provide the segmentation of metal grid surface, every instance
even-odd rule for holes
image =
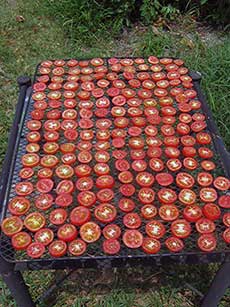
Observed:
[[[8,261],[24,265],[29,265],[33,268],[44,266],[51,268],[61,265],[74,263],[78,266],[102,266],[107,262],[110,266],[114,261],[114,264],[125,263],[130,261],[136,263],[141,260],[159,262],[164,258],[167,262],[170,258],[174,261],[186,262],[186,258],[193,262],[217,261],[222,260],[230,251],[229,246],[222,240],[222,234],[225,228],[222,222],[222,218],[215,222],[216,226],[215,235],[217,239],[217,247],[213,253],[204,253],[199,250],[197,246],[197,240],[199,235],[195,228],[194,222],[192,224],[192,232],[190,236],[184,240],[184,249],[178,253],[172,253],[165,247],[164,242],[171,234],[170,228],[171,222],[162,221],[158,215],[155,219],[160,220],[164,225],[166,229],[166,234],[160,239],[161,245],[161,249],[156,255],[146,255],[140,248],[131,250],[126,247],[120,239],[121,249],[119,254],[114,256],[105,255],[102,249],[103,236],[97,242],[88,245],[87,250],[81,257],[74,257],[68,253],[65,257],[54,259],[46,252],[41,259],[32,259],[27,256],[25,252],[19,251],[15,252],[11,246],[10,240],[2,232],[0,240],[0,251],[3,257]],[[12,175],[9,193],[5,197],[6,203],[15,196],[15,185],[21,180],[18,174],[22,167],[21,162],[21,158],[26,152],[26,146],[28,143],[26,139],[26,135],[29,131],[26,124],[31,118],[30,114],[33,109],[33,100],[29,99],[28,105],[24,111],[25,115],[22,119],[23,124],[21,134],[17,136],[19,143],[17,149],[17,153]],[[212,160],[216,163],[217,167],[212,175],[224,175],[226,171],[223,166],[222,159],[222,152],[219,152],[214,138],[212,143],[209,147],[215,152],[215,156]],[[116,206],[121,196],[118,190],[119,184],[117,179],[114,189],[115,195],[112,204]],[[202,103],[202,108],[207,107],[202,95],[197,81],[193,81],[198,94],[198,98]],[[108,162],[113,176],[116,180],[118,172],[114,166],[115,161],[112,157]],[[124,230],[122,219],[125,213],[118,209],[118,213],[115,222]],[[184,205],[177,201],[177,206],[180,211],[179,218],[183,218],[182,213]],[[208,124],[207,131],[209,132],[212,125],[212,120],[209,116],[205,116]],[[145,225],[148,221],[143,219],[142,224],[139,230],[145,235]],[[131,198],[135,203],[139,202],[136,192]],[[57,229],[55,225],[50,224],[46,227],[49,227],[56,233]],[[198,195],[200,187],[197,185],[192,188]],[[36,195],[36,190],[28,197],[32,201]],[[169,187],[178,192],[178,188],[174,183]],[[8,210],[3,208],[3,216],[9,216]],[[155,180],[154,189],[156,192],[160,187]],[[194,175],[201,170],[200,166],[197,170],[189,172]],[[153,203],[159,208],[160,204],[157,198]],[[60,143],[67,142],[62,135],[59,141]],[[31,206],[29,213],[37,210],[36,207]],[[140,213],[140,207],[137,205],[134,212]],[[68,213],[73,209],[74,204],[67,208]],[[60,179],[54,176],[55,186]],[[74,202],[76,205],[76,190],[73,194],[74,198]],[[221,207],[222,215],[228,210]],[[127,83],[122,74],[118,77]],[[127,160],[130,160],[129,149],[127,145],[128,156]],[[151,173],[153,172],[149,167],[145,170]],[[188,172],[183,166],[180,171]],[[94,186],[92,190],[95,193],[98,189]],[[48,216],[50,210],[46,210],[45,216]],[[90,166],[94,165],[95,161],[91,160]],[[36,182],[35,178],[32,177],[31,183]],[[106,225],[97,222],[102,228]],[[109,149],[110,155],[114,148],[112,147]],[[177,103],[174,102],[173,107],[177,108]],[[110,131],[114,130],[114,126],[110,126]],[[35,77],[35,83],[38,76],[37,71]],[[94,135],[93,144],[97,141]],[[77,178],[75,174],[73,180],[75,182]],[[40,144],[45,143],[42,138]],[[97,179],[94,173],[93,180]],[[217,131],[215,131],[215,136],[218,136]],[[40,152],[40,157],[45,153]],[[200,110],[191,112],[203,112]],[[105,94],[110,100],[112,98]],[[213,137],[213,130],[210,135]],[[60,110],[64,110],[62,105]],[[98,118],[94,117],[94,122]],[[198,156],[197,161],[201,161]],[[91,220],[96,220],[93,216]],[[108,116],[105,118],[113,119]],[[226,192],[218,193],[220,195]],[[93,205],[91,212],[95,207]],[[161,159],[165,160],[166,156]],[[96,109],[96,105],[92,108]],[[126,145],[128,138],[126,137]],[[110,67],[107,61],[108,68]],[[50,110],[49,107],[46,112]],[[94,155],[94,148],[92,152]],[[135,183],[137,189],[139,188]]]

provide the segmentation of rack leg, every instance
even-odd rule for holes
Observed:
[[[4,281],[8,287],[12,295],[15,300],[18,307],[36,307],[32,299],[27,286],[25,283],[23,278],[21,272],[17,271],[14,271],[14,265],[7,262],[2,258],[0,256],[0,273]]]
[[[209,289],[202,302],[202,303],[201,307],[217,307],[219,302],[224,295],[227,288],[230,287],[230,262],[226,262],[221,265],[221,266],[219,270],[216,274]]]

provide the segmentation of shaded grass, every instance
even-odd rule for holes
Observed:
[[[208,97],[209,102],[221,133],[228,148],[230,148],[230,136],[229,132],[230,122],[229,76],[230,64],[230,42],[228,36],[217,37],[215,42],[208,43],[203,41],[194,24],[182,20],[181,27],[166,32],[160,29],[139,27],[126,31],[118,38],[114,38],[107,34],[107,39],[91,33],[91,48],[87,45],[82,45],[81,41],[66,36],[63,26],[51,17],[44,17],[43,10],[40,6],[39,1],[25,1],[3,1],[0,13],[0,85],[1,89],[0,112],[1,119],[0,124],[0,164],[3,159],[7,144],[7,135],[12,122],[17,96],[16,78],[21,74],[27,74],[32,76],[36,64],[42,60],[49,58],[59,58],[105,56],[137,56],[155,54],[153,55],[177,56],[185,59],[188,66],[195,70],[201,71],[203,75],[202,85]],[[185,267],[178,268],[168,278],[166,273],[161,272],[161,280],[156,279],[154,287],[141,289],[137,283],[131,282],[123,277],[124,281],[115,285],[112,292],[108,289],[100,294],[97,288],[86,285],[79,291],[74,285],[77,279],[66,283],[58,293],[58,302],[53,307],[65,306],[88,307],[137,307],[164,306],[177,307],[196,306],[199,299],[194,291],[189,289],[185,282],[190,282],[193,287],[197,287],[200,291],[205,292],[217,266],[198,266],[189,268]],[[26,272],[25,277],[34,298],[36,298],[43,288],[48,288],[53,276],[53,272]],[[0,307],[16,306],[2,282],[0,280]],[[222,307],[230,305],[227,294],[220,306]],[[19,22],[15,20],[17,15],[23,15],[25,22]],[[152,274],[151,270],[143,269],[144,274]],[[98,272],[94,272],[89,278],[90,282]],[[41,307],[46,305],[40,303]]]

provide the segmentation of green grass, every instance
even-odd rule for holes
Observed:
[[[230,148],[230,101],[229,97],[230,43],[229,36],[219,33],[211,35],[211,40],[202,40],[195,23],[186,17],[177,25],[172,25],[170,31],[165,31],[151,27],[147,28],[139,26],[127,30],[119,37],[115,38],[108,35],[107,40],[96,33],[91,34],[91,46],[83,44],[81,40],[67,36],[63,25],[56,20],[44,14],[45,8],[40,7],[43,2],[30,0],[10,1],[1,0],[0,21],[0,86],[1,90],[0,109],[0,163],[2,163],[7,145],[7,137],[13,118],[17,97],[17,89],[16,78],[21,74],[26,74],[32,76],[36,64],[42,60],[49,58],[59,58],[105,56],[146,56],[152,54],[162,56],[177,56],[185,59],[188,66],[193,69],[201,71],[203,75],[202,85],[207,95],[220,131],[229,150]],[[113,290],[104,286],[100,290],[94,283],[91,291],[91,283],[99,273],[94,271],[89,274],[87,279],[83,272],[81,278],[76,274],[74,280],[66,282],[58,292],[58,302],[53,307],[65,306],[80,307],[156,307],[160,306],[181,307],[197,306],[199,299],[198,295],[184,282],[188,282],[194,287],[205,293],[217,266],[195,266],[177,268],[175,273],[167,277],[164,271],[154,275],[158,269],[144,269],[142,274],[138,271],[125,271],[126,275],[133,274],[130,279],[126,279],[125,275],[119,270],[118,281],[111,285]],[[34,298],[41,292],[43,288],[48,288],[53,276],[53,272],[26,272],[25,277]],[[0,279],[0,307],[15,306],[8,291]],[[230,305],[229,296],[226,295],[220,306],[225,307]],[[16,16],[23,15],[24,22],[18,22]],[[143,273],[148,282],[141,280]],[[39,307],[47,306],[40,303]],[[152,283],[148,284],[151,278]]]

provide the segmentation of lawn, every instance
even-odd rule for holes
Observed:
[[[62,24],[47,14],[43,1],[23,0],[25,1],[2,0],[0,14],[0,86],[1,90],[0,111],[1,120],[0,125],[0,163],[2,163],[6,149],[8,132],[12,123],[17,97],[17,90],[16,77],[22,74],[33,75],[34,69],[37,63],[44,59],[67,58],[84,58],[96,56],[146,56],[151,54],[161,56],[174,56],[184,58],[188,66],[193,69],[202,72],[203,77],[202,86],[206,93],[219,129],[228,149],[230,149],[230,90],[230,38],[228,34],[214,31],[196,23],[189,15],[182,18],[178,21],[167,26],[166,30],[156,26],[145,27],[139,24],[127,29],[120,36],[112,37],[106,33],[100,36],[93,34],[84,40],[78,35],[74,37],[67,35],[65,29],[67,25]],[[111,274],[106,271],[100,272],[91,271],[75,273],[63,286],[57,293],[57,303],[49,306],[102,307],[144,307],[159,306],[182,307],[197,306],[199,299],[199,291],[205,293],[217,267],[216,265],[173,268],[169,267],[163,271],[159,268],[146,268],[141,275],[139,269],[128,269],[124,271],[116,270]],[[26,272],[25,277],[35,298],[43,288],[48,288],[51,281],[54,277],[53,272]],[[0,307],[16,306],[0,278]],[[230,300],[227,294],[219,306],[230,306]],[[47,303],[40,303],[38,307],[47,306]]]

